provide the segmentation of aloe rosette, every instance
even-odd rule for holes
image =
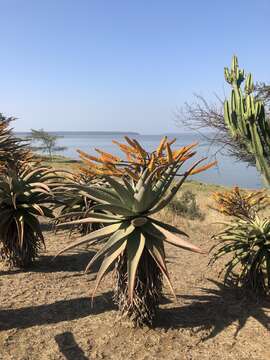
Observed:
[[[12,265],[20,267],[27,267],[33,262],[38,255],[38,253],[44,244],[44,238],[39,220],[39,216],[52,218],[53,214],[52,209],[48,206],[53,200],[53,183],[57,177],[55,172],[45,167],[39,167],[33,168],[24,166],[22,171],[18,172],[11,169],[5,174],[0,177],[0,257]]]

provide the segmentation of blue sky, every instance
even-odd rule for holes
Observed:
[[[95,0],[0,0],[1,25],[0,30],[1,53],[0,60],[0,111],[6,115],[19,117],[14,128],[20,131],[43,127],[47,130],[84,130],[88,131],[107,130],[137,131],[141,133],[158,133],[180,131],[175,125],[174,111],[186,101],[192,101],[194,91],[212,100],[214,91],[222,95],[227,88],[223,79],[223,67],[229,64],[233,53],[237,53],[241,65],[253,73],[255,78],[260,81],[270,82],[270,48],[269,44],[270,32],[269,24],[270,0],[247,0],[229,1],[207,0],[202,1],[152,0]]]

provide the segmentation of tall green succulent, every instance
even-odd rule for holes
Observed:
[[[112,188],[98,187],[90,187],[78,185],[82,194],[100,203],[93,207],[88,218],[70,222],[67,224],[104,223],[108,226],[84,236],[62,250],[58,254],[80,245],[85,244],[94,245],[102,241],[103,245],[86,267],[87,272],[97,260],[104,258],[97,275],[95,288],[93,294],[110,267],[115,264],[116,281],[115,300],[119,307],[121,312],[127,314],[136,324],[151,323],[158,305],[161,291],[161,279],[163,274],[173,292],[171,283],[166,264],[164,243],[166,243],[198,253],[202,252],[198,247],[181,238],[181,236],[187,236],[184,232],[172,226],[157,220],[153,216],[170,202],[188,176],[194,172],[202,171],[210,166],[203,167],[199,170],[194,170],[199,161],[188,171],[184,173],[179,181],[172,184],[176,174],[184,162],[173,162],[159,179],[155,176],[157,169],[152,172],[148,169],[144,170],[136,184],[132,178],[124,178],[118,182],[112,177],[104,176]],[[95,213],[102,210],[103,214]]]
[[[259,100],[254,97],[254,85],[251,73],[246,75],[245,76],[244,70],[239,69],[237,57],[235,55],[232,60],[231,69],[225,68],[225,78],[232,88],[230,99],[224,102],[224,120],[233,139],[237,141],[251,154],[255,156],[257,169],[261,173],[266,184],[270,185],[270,164],[268,159],[270,158],[270,127],[265,115],[264,104]],[[244,82],[244,87],[242,86]]]

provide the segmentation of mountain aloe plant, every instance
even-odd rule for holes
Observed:
[[[8,118],[4,116],[0,113],[0,174],[5,172],[7,168],[11,168],[16,169],[22,165],[22,163],[31,158],[32,156],[28,148],[27,149],[27,144],[23,142],[19,139],[14,136],[11,129],[10,124],[15,118]]]
[[[24,165],[21,172],[10,169],[4,174],[0,178],[0,258],[12,265],[25,268],[33,262],[44,244],[44,240],[38,216],[53,217],[52,210],[48,207],[48,203],[52,202],[52,196],[51,185],[56,176],[51,170],[39,166],[34,168],[30,166]]]
[[[264,103],[253,96],[254,89],[254,85],[251,73],[246,75],[245,72],[239,68],[237,56],[233,56],[231,69],[225,68],[225,78],[232,88],[230,99],[224,102],[224,119],[227,127],[232,138],[238,142],[246,151],[254,156],[256,161],[256,167],[261,174],[266,184],[270,185],[270,166],[269,162],[270,154],[270,125],[265,115]],[[244,89],[242,86],[244,81]]]
[[[171,290],[174,294],[166,264],[165,253],[165,243],[170,244],[191,251],[201,253],[201,249],[184,239],[187,235],[181,230],[158,220],[153,216],[165,207],[173,198],[189,175],[205,170],[214,164],[210,164],[197,168],[200,161],[196,162],[189,170],[179,175],[179,170],[187,159],[186,152],[182,150],[177,158],[166,164],[158,166],[154,169],[147,166],[141,173],[137,182],[133,176],[126,175],[122,179],[118,180],[111,176],[103,175],[110,188],[100,187],[90,187],[78,185],[81,193],[99,203],[93,207],[87,218],[67,223],[70,224],[97,223],[102,222],[108,226],[80,238],[60,251],[58,255],[77,246],[84,244],[92,245],[102,243],[102,246],[88,264],[85,271],[90,269],[95,262],[102,258],[104,258],[97,275],[93,296],[103,277],[114,264],[115,283],[114,300],[119,308],[121,313],[126,315],[133,320],[135,324],[152,323],[160,299],[162,287],[162,276],[166,279]],[[177,182],[173,181],[178,173],[180,178]],[[102,210],[102,214],[95,213]],[[160,176],[156,176],[159,171]]]
[[[233,279],[237,284],[248,288],[255,292],[270,293],[270,221],[258,215],[258,211],[264,209],[269,203],[269,197],[265,191],[260,191],[248,193],[235,188],[231,191],[223,193],[215,193],[214,197],[217,204],[216,210],[233,218],[228,222],[224,222],[225,228],[212,237],[217,242],[211,250],[213,253],[209,264],[214,264],[216,261],[225,256],[227,260],[223,269],[225,272],[225,282]]]

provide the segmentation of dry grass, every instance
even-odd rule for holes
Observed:
[[[34,268],[27,272],[8,271],[4,267],[0,272],[0,330],[0,360],[25,360],[66,359],[70,360],[91,359],[131,359],[208,360],[213,359],[270,360],[270,299],[258,300],[245,297],[239,290],[224,287],[218,276],[218,267],[209,269],[207,265],[209,258],[170,247],[167,248],[167,258],[172,279],[178,298],[177,303],[171,303],[168,288],[164,289],[164,299],[154,328],[134,329],[124,322],[120,323],[111,301],[111,289],[110,276],[103,281],[92,309],[89,297],[95,274],[84,274],[83,270],[93,253],[94,249],[75,251],[63,255],[52,261],[54,255],[63,245],[73,240],[63,232],[55,235],[48,229],[45,232],[47,248]],[[223,218],[208,207],[211,203],[210,197],[213,187],[197,183],[187,183],[183,190],[192,190],[196,194],[198,203],[205,216],[204,220],[187,220],[174,215],[168,210],[164,210],[159,216],[189,232],[192,241],[207,251],[213,244],[210,236],[220,226],[213,223]]]

